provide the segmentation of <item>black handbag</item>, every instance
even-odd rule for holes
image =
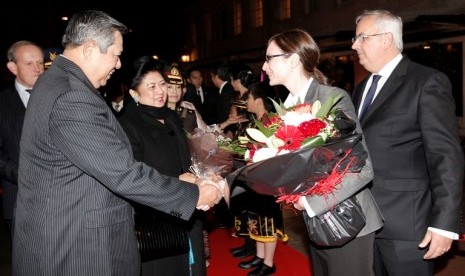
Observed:
[[[186,254],[189,250],[189,238],[188,233],[181,224],[159,217],[155,218],[150,216],[146,216],[135,214],[135,230],[142,263],[143,262],[165,257],[183,254]]]
[[[319,216],[309,217],[305,211],[303,211],[304,215],[303,215],[310,239],[313,243],[319,246],[342,246],[354,238],[366,224],[365,216],[357,199],[353,196],[336,205],[336,206],[329,211]]]

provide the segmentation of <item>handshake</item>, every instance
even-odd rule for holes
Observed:
[[[229,205],[229,187],[225,179],[218,175],[214,174],[209,175],[207,178],[200,178],[195,175],[191,173],[185,173],[180,175],[178,179],[196,184],[199,188],[199,197],[196,208],[200,210],[206,211],[215,205],[219,203],[222,198],[224,197],[227,204]]]

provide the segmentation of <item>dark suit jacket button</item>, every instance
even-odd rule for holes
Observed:
[[[170,215],[177,217],[181,217],[181,213],[180,212],[172,211],[171,210]]]

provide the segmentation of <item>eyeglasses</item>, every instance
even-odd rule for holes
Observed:
[[[359,40],[363,43],[367,39],[370,37],[372,37],[386,34],[388,33],[379,33],[375,34],[368,35],[364,34],[361,34],[352,38],[352,43],[354,43]]]
[[[284,56],[286,57],[291,55],[293,53],[283,53],[281,54],[269,55],[265,55],[265,58],[266,62],[271,62],[269,61],[276,57]]]

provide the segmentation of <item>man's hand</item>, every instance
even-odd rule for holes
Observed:
[[[423,257],[425,260],[428,259],[433,259],[443,255],[444,254],[448,251],[450,250],[451,246],[453,240],[432,231],[428,230],[425,235],[425,236],[419,245],[420,248],[424,248],[429,245],[429,249]]]
[[[196,182],[200,181],[199,180],[195,175],[189,172],[185,172],[187,173],[180,174],[178,178],[183,181],[189,182],[194,184],[198,184]]]
[[[219,188],[215,185],[209,184],[207,180],[204,180],[198,185],[199,189],[199,199],[197,203],[197,209],[203,210],[205,211],[212,207],[220,201],[222,197],[222,193]]]

